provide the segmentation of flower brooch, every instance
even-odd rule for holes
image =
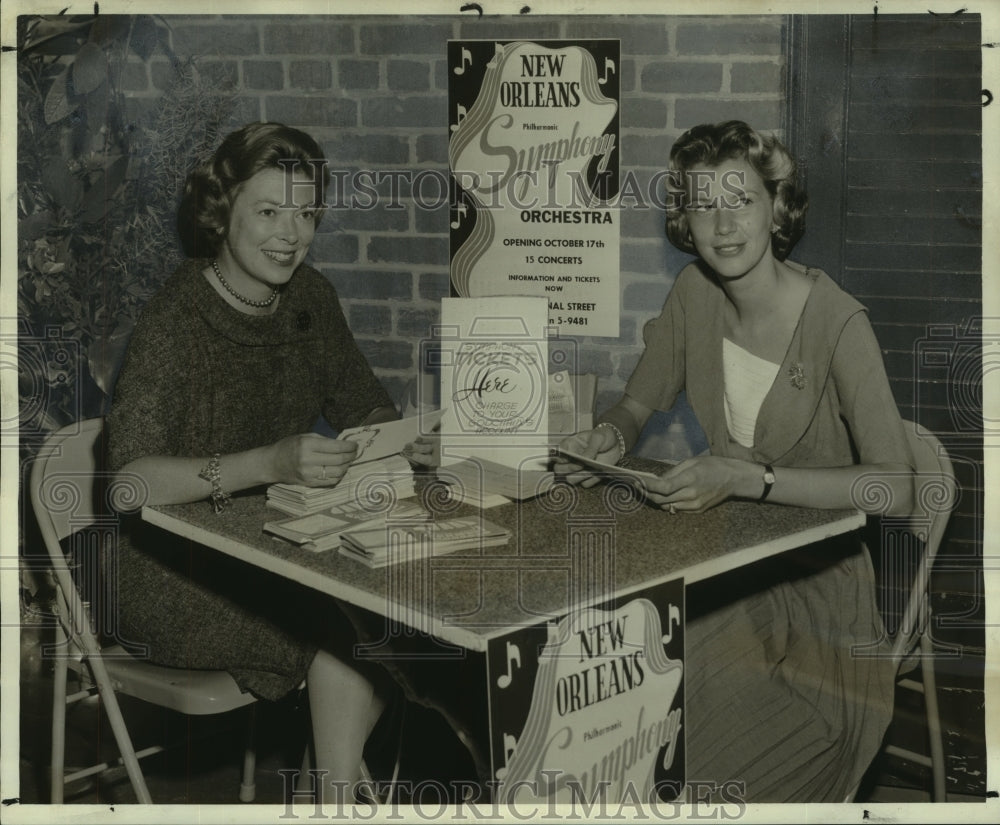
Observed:
[[[789,367],[788,372],[791,384],[797,389],[800,390],[804,389],[806,385],[806,380],[801,362],[797,362]]]

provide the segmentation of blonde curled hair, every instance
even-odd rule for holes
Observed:
[[[808,199],[805,190],[799,183],[796,162],[786,147],[773,136],[759,133],[742,121],[733,120],[714,124],[701,124],[686,131],[674,144],[670,152],[667,190],[666,235],[673,245],[685,252],[697,254],[692,240],[684,207],[687,196],[686,173],[697,166],[717,166],[725,160],[743,159],[759,174],[773,202],[776,229],[772,236],[772,250],[777,260],[784,260],[804,232]]]

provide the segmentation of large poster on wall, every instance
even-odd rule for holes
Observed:
[[[497,42],[476,40],[448,42],[450,135],[449,160],[454,187],[451,227],[451,292],[458,297],[509,296],[545,296],[549,302],[549,325],[566,335],[619,336],[619,215],[613,204],[619,189],[619,86],[620,44],[618,40]]]

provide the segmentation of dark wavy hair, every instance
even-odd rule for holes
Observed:
[[[685,252],[697,254],[692,240],[684,207],[686,196],[685,173],[697,166],[717,166],[725,160],[743,159],[759,174],[774,203],[776,230],[772,235],[772,250],[777,260],[784,260],[804,232],[808,199],[805,190],[798,182],[797,164],[785,146],[773,136],[759,133],[742,121],[733,120],[714,124],[702,124],[689,129],[674,144],[670,153],[667,192],[666,235],[673,245]]]
[[[209,161],[191,171],[187,177],[178,210],[178,231],[184,252],[190,257],[214,257],[218,252],[228,230],[231,207],[243,184],[259,172],[271,168],[287,171],[303,171],[316,181],[316,224],[321,219],[325,193],[326,161],[321,149],[314,139],[302,131],[275,122],[260,122],[246,125],[227,136]]]

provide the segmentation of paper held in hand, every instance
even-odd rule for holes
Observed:
[[[436,430],[446,410],[442,409],[419,413],[410,417],[388,422],[345,429],[338,434],[337,438],[341,440],[354,440],[358,446],[358,451],[352,464],[360,464],[389,457],[400,453],[407,443],[414,442],[420,435],[428,435]]]
[[[654,473],[606,463],[579,454],[562,448],[555,448],[555,453],[571,461],[603,475],[640,480],[654,480],[659,477]]]

